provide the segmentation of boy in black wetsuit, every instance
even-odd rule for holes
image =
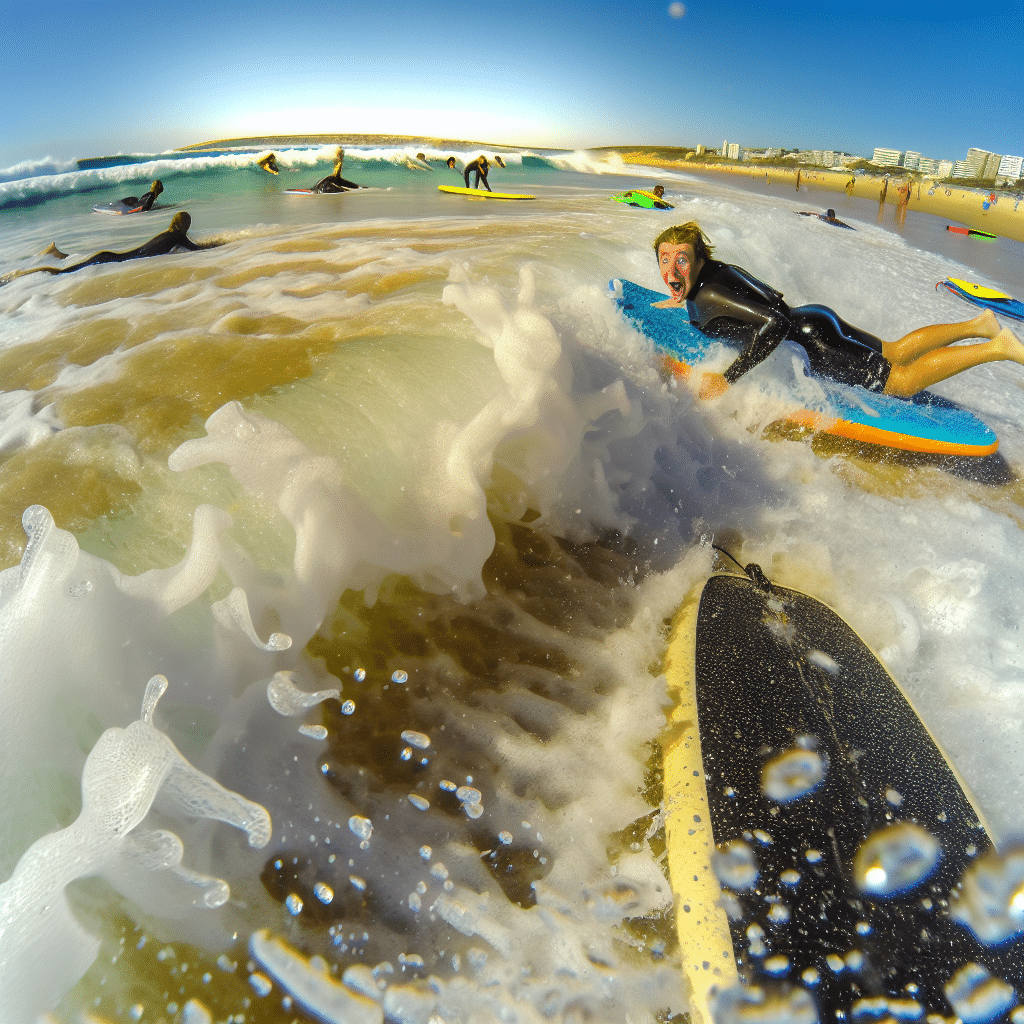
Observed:
[[[16,277],[35,272],[43,272],[55,275],[71,273],[89,266],[168,254],[177,246],[193,251],[207,247],[196,244],[186,236],[191,224],[190,215],[186,212],[180,212],[172,218],[169,228],[135,249],[123,252],[102,251],[80,263],[64,268],[40,267],[14,272],[1,283],[6,283]]]
[[[829,307],[814,305],[790,309],[779,293],[740,268],[713,260],[710,242],[695,221],[663,231],[653,242],[661,274],[671,296],[657,306],[686,308],[691,322],[707,335],[739,342],[742,352],[723,374],[703,373],[699,386],[700,397],[713,398],[766,358],[784,338],[804,347],[814,374],[847,384],[906,398],[961,371],[988,361],[1010,360],[1024,365],[1024,345],[988,311],[965,323],[925,326],[894,342],[885,342],[841,320]],[[946,347],[968,338],[987,338],[982,344],[963,347]]]

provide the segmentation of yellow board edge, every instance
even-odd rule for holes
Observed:
[[[722,893],[710,860],[715,850],[703,766],[696,703],[696,627],[703,582],[688,595],[676,614],[666,655],[665,674],[673,705],[663,738],[664,805],[670,882],[674,893],[676,925],[683,971],[690,988],[690,1013],[692,1024],[713,1024],[710,1002],[715,990],[723,990],[739,983],[728,919],[721,902]]]

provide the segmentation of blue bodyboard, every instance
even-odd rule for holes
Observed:
[[[1024,322],[1024,303],[1012,297],[969,282],[954,278],[948,278],[936,285],[936,289],[944,287],[953,294],[979,307],[990,309],[998,314]]]
[[[951,401],[926,391],[905,399],[848,386],[817,376],[813,377],[825,395],[820,403],[795,409],[787,419],[796,425],[847,439],[927,454],[980,456],[992,454],[998,447],[998,439],[990,428],[970,412]],[[616,301],[624,314],[654,345],[676,375],[681,377],[705,357],[710,346],[721,340],[708,337],[691,324],[684,309],[672,307],[655,308],[652,304],[668,297],[624,279]]]

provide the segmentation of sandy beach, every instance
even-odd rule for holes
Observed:
[[[985,210],[988,193],[944,185],[926,179],[913,185],[908,214],[916,210],[947,218],[950,222],[1024,242],[1024,202],[1003,194]],[[822,168],[766,167],[762,165],[731,165],[690,161],[669,161],[641,151],[621,153],[624,163],[661,167],[717,178],[732,175],[754,179],[767,177],[772,182],[791,182],[795,189],[798,172],[801,186],[805,185],[812,191],[843,193],[852,175],[847,171]],[[856,176],[853,196],[878,199],[884,181],[881,177]],[[885,199],[886,204],[895,206],[899,198],[898,187],[903,179],[896,167],[890,177]]]

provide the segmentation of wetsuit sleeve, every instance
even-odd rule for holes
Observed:
[[[140,198],[141,211],[146,211],[150,210],[156,198],[155,192],[150,191]]]
[[[743,347],[739,356],[723,373],[730,385],[769,356],[790,331],[791,323],[787,309],[779,294],[737,268],[724,265],[713,279],[703,282],[692,300],[696,325],[707,335],[741,342]],[[778,296],[769,306],[767,299]]]

